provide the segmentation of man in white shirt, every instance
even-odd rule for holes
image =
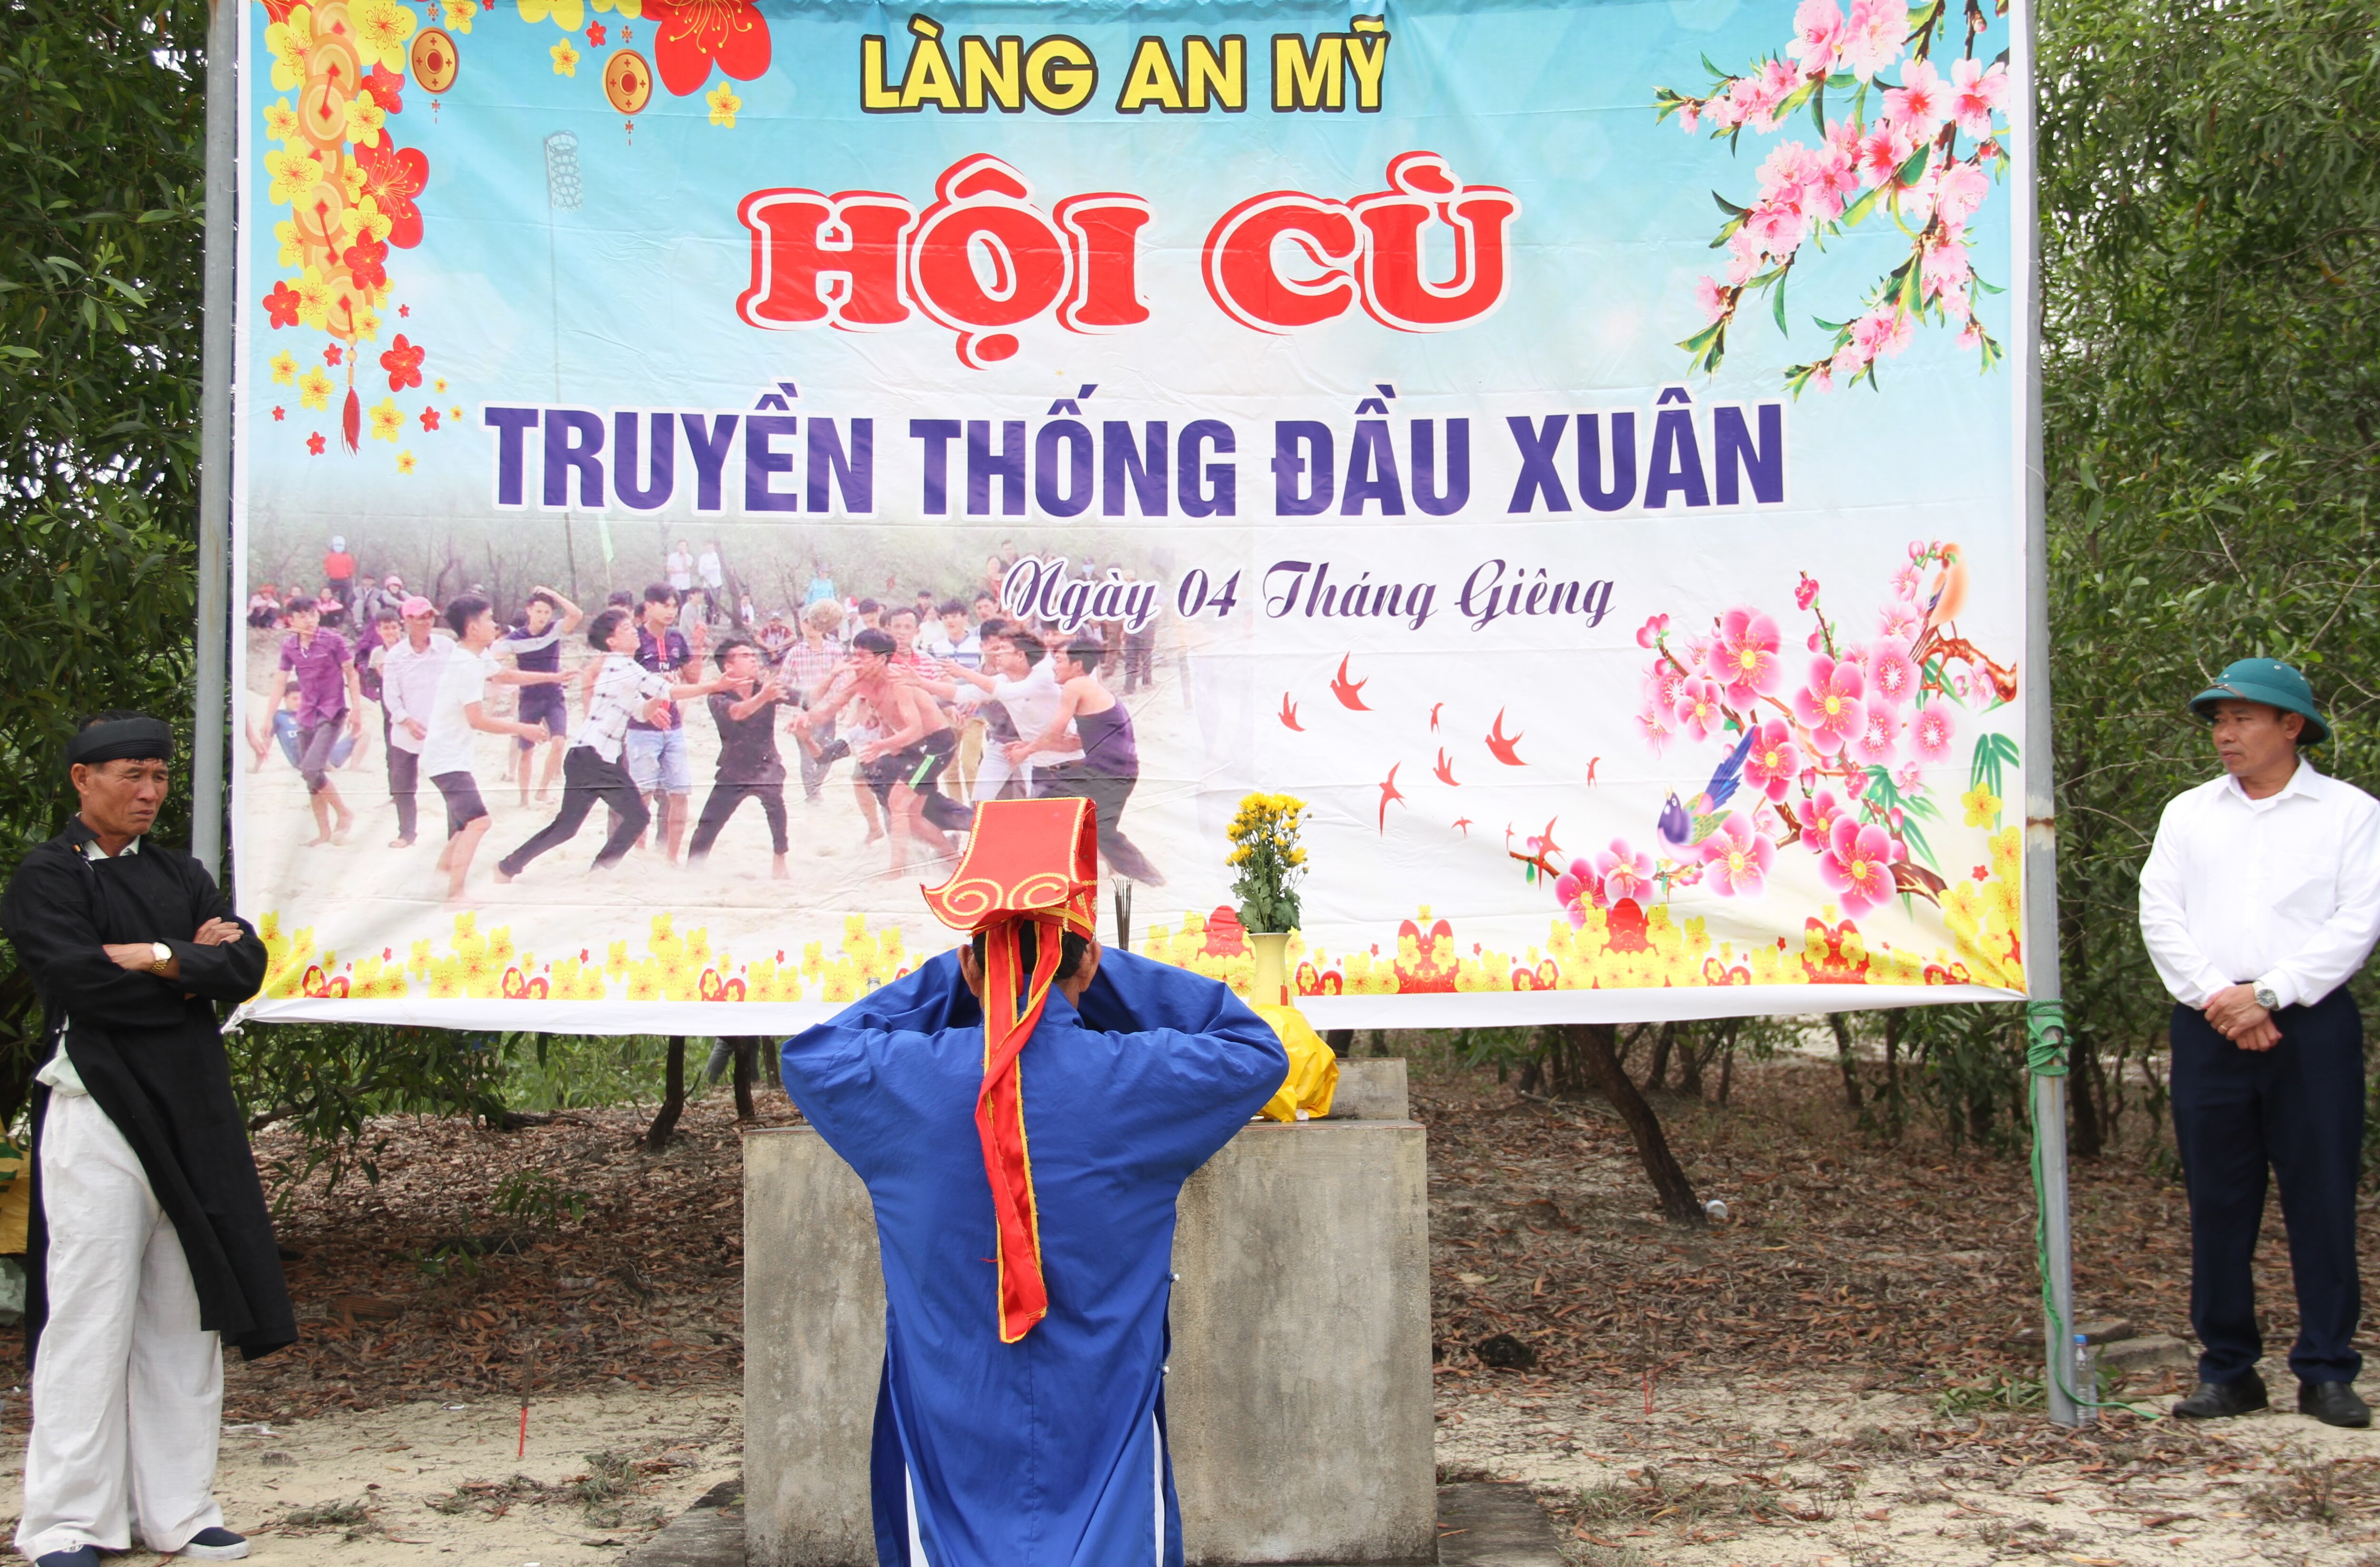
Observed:
[[[2202,1344],[2199,1388],[2172,1411],[2197,1419],[2265,1408],[2251,1268],[2265,1205],[2267,1164],[2279,1188],[2301,1326],[2289,1361],[2300,1382],[2299,1410],[2337,1427],[2367,1427],[2370,1412],[2352,1389],[2362,1363],[2350,1342],[2361,1317],[2354,1205],[2363,1137],[2363,1043],[2359,1012],[2346,988],[2380,938],[2380,802],[2353,786],[2318,774],[2301,750],[2329,736],[2302,674],[2277,660],[2235,662],[2191,706],[2209,721],[2224,775],[2179,796],[2166,807],[2140,885],[2143,941],[2176,1004],[2171,1026],[2171,1102],[2192,1219],[2192,1327]]]
[[[391,796],[397,814],[397,835],[389,847],[409,847],[416,840],[419,759],[444,657],[455,644],[432,632],[437,611],[428,599],[417,596],[403,600],[398,607],[405,636],[396,645],[375,653],[380,664],[383,711],[389,722],[387,765]]]
[[[460,902],[476,847],[490,827],[490,817],[475,777],[475,735],[481,732],[514,735],[541,746],[551,737],[542,723],[524,723],[487,714],[482,704],[488,684],[560,685],[569,677],[562,673],[499,668],[492,647],[498,634],[490,601],[468,593],[450,602],[445,615],[458,640],[442,664],[438,687],[431,706],[419,765],[444,799],[448,836],[438,864],[448,875],[448,901]]]

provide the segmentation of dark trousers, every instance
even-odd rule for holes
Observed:
[[[2289,1007],[2275,1016],[2282,1039],[2268,1052],[2245,1051],[2226,1039],[2196,1011],[2177,1005],[2172,1017],[2171,1108],[2186,1179],[2192,1231],[2192,1327],[2202,1343],[2201,1378],[2217,1383],[2240,1380],[2252,1370],[2264,1349],[2255,1314],[2252,1265],[2265,1201],[2267,1164],[2278,1187],[2301,1321],[2289,1365],[2302,1382],[2353,1381],[2362,1361],[2351,1344],[2362,1309],[2356,1250],[2355,1201],[2364,1124],[2364,1051],[2359,1011],[2343,987],[2312,1006]]]
[[[788,851],[787,823],[783,783],[761,784],[715,783],[698,820],[687,852],[689,860],[698,860],[707,856],[726,823],[746,798],[758,798],[771,831],[773,854],[783,856]]]
[[[820,798],[821,787],[832,764],[817,759],[808,747],[797,746],[801,780],[806,798],[814,802]],[[834,723],[831,720],[814,729],[810,738],[821,749],[834,738]]]
[[[593,863],[597,869],[608,868],[625,856],[647,826],[650,814],[633,781],[620,761],[606,761],[591,746],[571,746],[565,753],[563,801],[556,819],[499,863],[505,874],[517,876],[537,856],[573,839],[599,801],[608,805],[613,814],[613,827]]]
[[[419,754],[392,746],[387,747],[386,757],[390,794],[395,807],[399,837],[410,843],[417,835],[417,795],[419,784]]]
[[[1087,772],[1077,762],[1037,773],[1037,795],[1040,797],[1078,797],[1089,800],[1094,807],[1099,851],[1118,873],[1147,885],[1162,886],[1165,881],[1142,852],[1121,832],[1120,820],[1126,802],[1136,786],[1137,777]]]

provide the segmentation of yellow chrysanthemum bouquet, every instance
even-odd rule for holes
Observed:
[[[1304,876],[1306,856],[1298,840],[1306,809],[1305,803],[1290,796],[1254,793],[1245,796],[1227,832],[1232,844],[1227,861],[1238,870],[1232,890],[1243,928],[1251,932],[1290,932],[1299,929],[1301,908],[1295,885]]]

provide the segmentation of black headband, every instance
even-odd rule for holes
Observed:
[[[166,723],[147,716],[95,723],[80,730],[67,743],[66,759],[68,765],[95,764],[115,759],[156,759],[171,761],[173,751],[173,731]]]

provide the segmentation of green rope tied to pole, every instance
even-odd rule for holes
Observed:
[[[2144,1419],[2159,1419],[2157,1412],[2118,1400],[2100,1400],[2095,1387],[2085,1393],[2067,1386],[2072,1354],[2072,1332],[2058,1309],[2052,1289],[2046,1225],[2046,1194],[2041,1158],[2041,1133],[2038,1100],[2030,1097],[2034,1115],[2032,1172],[2036,1202],[2035,1235],[2037,1269],[2045,1315],[2053,1330],[2056,1351],[2046,1359],[2059,1388],[2076,1406],[2088,1409],[2122,1408]],[[2051,1078],[2068,1076],[2067,1026],[2061,1000],[2026,1002],[2027,1051],[2026,1063],[2032,1078]]]
[[[2027,1063],[2030,1073],[2036,1077],[2067,1076],[2069,1068],[2065,1051],[2067,1034],[2062,1001],[2029,1001],[2025,1005],[2027,1030]]]

